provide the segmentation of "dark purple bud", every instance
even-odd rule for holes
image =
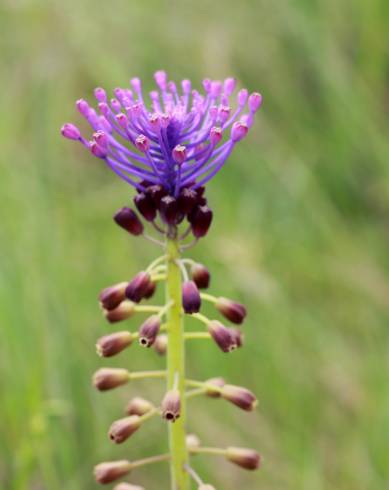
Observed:
[[[157,208],[159,208],[161,199],[165,196],[166,196],[167,192],[163,186],[159,185],[153,185],[147,188],[147,193],[151,198]]]
[[[183,308],[186,313],[190,314],[199,312],[201,305],[201,299],[200,294],[196,285],[194,281],[184,281],[182,288],[182,298]]]
[[[168,341],[168,336],[165,334],[161,334],[159,335],[158,335],[153,345],[153,347],[158,354],[161,355],[165,355],[167,351]]]
[[[208,330],[214,340],[223,352],[231,352],[237,348],[237,341],[235,337],[228,328],[227,328],[216,320],[212,320],[208,325]]]
[[[242,347],[243,343],[244,337],[241,331],[237,328],[229,328],[230,332],[238,348]]]
[[[191,270],[191,275],[192,279],[195,283],[199,289],[206,289],[209,287],[210,281],[210,274],[208,269],[203,265],[199,263],[196,263],[192,265]]]
[[[247,313],[246,308],[241,304],[233,301],[229,299],[223,297],[219,297],[216,301],[215,306],[222,315],[235,324],[239,324],[243,323]]]
[[[171,225],[177,224],[182,218],[182,213],[179,212],[178,204],[176,199],[171,196],[166,196],[161,199],[159,208],[162,220],[168,224]]]
[[[138,193],[134,198],[134,202],[138,210],[144,218],[148,221],[152,221],[155,219],[157,211],[156,212],[156,207],[154,203],[149,195],[144,193]]]
[[[126,319],[131,317],[134,313],[134,308],[135,306],[133,302],[129,301],[122,301],[117,307],[111,310],[105,310],[104,313],[107,320],[111,323],[115,323]]]
[[[139,183],[139,185],[147,189],[148,188],[153,185],[152,183],[146,180],[141,180]],[[138,193],[142,193],[144,191],[137,190]]]
[[[156,315],[153,315],[146,319],[146,320],[142,325],[139,330],[139,344],[145,347],[150,347],[155,341],[160,329],[161,324],[160,317]]]
[[[152,403],[147,400],[140,397],[136,397],[132,399],[131,399],[126,408],[126,413],[129,415],[136,415],[141,416],[149,412],[154,409],[154,407]]]
[[[226,451],[226,458],[231,462],[245,469],[250,470],[255,470],[259,468],[261,462],[259,454],[255,451],[251,449],[231,447],[228,447]]]
[[[106,310],[111,310],[117,307],[125,298],[125,290],[129,282],[122,282],[106,288],[101,291],[99,295],[99,300],[103,308],[108,309]]]
[[[226,400],[232,403],[243,410],[248,411],[253,411],[256,406],[257,406],[258,402],[255,396],[252,392],[245,388],[237,386],[231,385],[224,385],[221,391],[221,397]]]
[[[212,210],[206,206],[197,206],[191,216],[191,221],[193,235],[197,238],[204,237],[207,233],[211,224],[213,216]]]
[[[197,199],[197,204],[200,206],[206,206],[207,204],[207,198],[204,196],[199,196]]]
[[[96,349],[98,354],[103,357],[110,357],[119,353],[131,344],[133,340],[132,334],[127,331],[121,331],[104,336],[99,339],[96,344]]]
[[[181,213],[185,214],[185,215],[190,213],[193,209],[197,203],[198,196],[195,190],[189,188],[185,188],[183,189],[182,189],[178,198],[178,206]]]
[[[144,297],[145,299],[149,299],[154,295],[157,285],[157,283],[152,281],[150,281],[147,288],[146,292],[144,293]]]
[[[180,398],[180,394],[178,390],[174,389],[167,392],[161,404],[162,417],[166,420],[170,422],[175,422],[179,418],[181,405]]]
[[[121,227],[133,235],[137,236],[142,234],[144,229],[143,225],[136,213],[131,209],[127,207],[122,207],[114,216],[114,221]]]
[[[130,374],[126,369],[116,368],[102,368],[95,372],[93,379],[93,385],[100,391],[106,391],[115,388],[128,382],[130,378]]]
[[[201,186],[196,189],[197,196],[199,197],[203,196],[205,191],[205,187],[203,186]]]
[[[138,304],[145,295],[149,289],[149,284],[151,280],[149,273],[144,271],[141,271],[130,281],[125,291],[125,294],[127,298]]]
[[[141,418],[137,415],[131,415],[131,416],[120,419],[112,423],[108,433],[110,439],[117,444],[121,443],[128,439],[132,434],[138,430],[141,425]]]
[[[95,478],[98,483],[105,484],[110,483],[126,475],[130,471],[132,466],[130,462],[126,460],[120,460],[118,461],[106,462],[98,464],[94,469]]]

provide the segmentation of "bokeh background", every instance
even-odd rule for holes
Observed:
[[[131,200],[131,190],[77,145],[61,139],[58,129],[64,121],[80,122],[73,103],[79,96],[91,100],[94,86],[124,86],[134,74],[143,77],[150,89],[154,70],[165,68],[172,79],[191,78],[198,85],[203,77],[222,78],[233,74],[241,85],[261,92],[265,99],[253,130],[233,155],[228,166],[209,186],[209,199],[216,213],[213,229],[191,254],[212,269],[214,291],[247,303],[250,312],[246,328],[246,347],[228,357],[206,343],[193,343],[189,349],[189,370],[195,379],[224,374],[232,383],[249,385],[260,397],[259,411],[248,415],[223,402],[196,399],[190,406],[190,426],[208,445],[238,445],[258,447],[265,460],[259,473],[247,473],[217,459],[197,457],[194,467],[219,489],[314,490],[383,490],[389,482],[388,438],[389,426],[388,362],[389,272],[389,163],[388,115],[389,51],[389,3],[385,0],[178,1],[0,0],[0,185],[1,207],[0,234],[0,488],[6,490],[91,490],[97,487],[90,473],[93,465],[103,459],[134,458],[164,450],[167,436],[158,420],[151,422],[126,444],[115,448],[106,438],[107,426],[119,416],[129,396],[141,393],[157,401],[163,392],[158,382],[150,381],[104,395],[95,393],[89,383],[92,372],[103,365],[125,365],[132,368],[159,368],[164,360],[135,346],[109,364],[95,356],[94,340],[109,330],[97,308],[96,295],[102,287],[132,276],[157,254],[153,247],[130,238],[114,226],[111,214]],[[164,465],[134,472],[134,480],[150,488],[168,488],[168,472]]]

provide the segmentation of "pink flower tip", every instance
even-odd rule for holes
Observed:
[[[242,122],[235,122],[232,127],[231,132],[231,137],[233,142],[237,142],[244,138],[247,134],[249,128],[248,128],[247,124],[246,124]]]
[[[233,78],[226,78],[224,82],[224,93],[226,96],[230,96],[233,92],[236,86],[236,80]]]
[[[83,99],[80,99],[76,101],[76,106],[78,110],[83,116],[87,117],[89,114],[89,106],[87,102]]]
[[[162,70],[158,70],[158,71],[154,73],[154,78],[156,83],[160,88],[162,90],[166,90],[167,84],[167,76],[166,72]]]
[[[104,89],[100,87],[99,87],[94,90],[94,94],[96,98],[99,102],[105,102],[107,101],[107,97],[106,93]]]
[[[106,133],[104,131],[100,130],[93,134],[94,141],[98,144],[97,145],[105,149],[108,147],[108,137]]]
[[[248,100],[248,105],[251,112],[255,112],[258,110],[262,103],[262,95],[256,92],[252,94],[251,94]]]
[[[180,165],[186,160],[187,154],[186,147],[182,145],[177,145],[173,150],[172,152],[172,156],[175,162],[179,164]]]
[[[191,84],[190,80],[185,79],[183,80],[182,80],[181,84],[183,92],[185,95],[189,95],[191,90]]]
[[[74,140],[78,140],[80,137],[80,132],[78,128],[74,125],[70,123],[67,123],[62,126],[61,131],[62,135],[66,138]]]
[[[212,127],[210,133],[210,140],[212,145],[214,145],[218,144],[221,140],[223,135],[222,130],[221,128],[217,127]]]
[[[90,150],[92,154],[98,158],[105,159],[107,155],[108,152],[106,148],[104,148],[97,143],[96,141],[92,141],[91,143],[90,141]]]
[[[238,102],[239,106],[244,106],[247,100],[248,96],[248,91],[245,89],[241,89],[238,93]]]
[[[144,135],[142,134],[138,136],[135,141],[135,145],[138,150],[144,153],[145,153],[149,150],[150,146],[150,142],[148,138]]]

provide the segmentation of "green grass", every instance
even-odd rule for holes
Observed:
[[[79,97],[92,98],[93,87],[125,85],[133,74],[150,80],[154,70],[164,67],[173,79],[236,76],[242,85],[264,94],[264,103],[252,132],[234,154],[224,172],[209,187],[209,197],[216,214],[211,235],[194,250],[193,256],[209,265],[213,273],[213,291],[245,301],[249,308],[245,349],[225,357],[211,345],[196,343],[189,350],[191,377],[227,376],[232,383],[249,385],[260,397],[259,411],[246,415],[231,406],[210,400],[193,400],[189,426],[208,444],[255,446],[264,454],[263,470],[249,475],[218,460],[198,458],[195,465],[218,489],[315,490],[383,490],[389,482],[387,434],[389,430],[388,359],[389,280],[388,237],[389,190],[388,91],[388,47],[389,3],[384,0],[328,0],[302,1],[180,2],[3,0],[0,6],[0,142],[0,185],[1,207],[0,246],[0,393],[0,488],[10,490],[90,490],[96,487],[91,476],[92,465],[104,458],[132,458],[161,451],[166,445],[165,429],[155,420],[122,447],[112,447],[105,433],[130,394],[145,394],[156,400],[163,394],[157,382],[144,383],[104,396],[91,389],[90,376],[99,365],[124,365],[136,369],[162,366],[163,360],[136,347],[107,364],[94,354],[95,339],[109,330],[98,310],[95,296],[102,287],[130,276],[149,262],[156,253],[152,245],[141,246],[114,227],[111,217],[115,210],[130,201],[131,190],[84,151],[59,137],[59,127],[67,120],[79,121],[72,102]],[[166,469],[162,466],[133,475],[148,489],[168,487]]]

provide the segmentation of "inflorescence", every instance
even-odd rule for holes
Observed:
[[[100,337],[96,344],[97,352],[102,357],[116,356],[137,341],[141,347],[153,347],[158,354],[167,355],[167,370],[134,372],[119,368],[101,368],[94,375],[93,384],[100,391],[110,390],[137,379],[158,378],[167,380],[167,391],[162,400],[155,404],[137,396],[127,404],[124,417],[112,423],[108,433],[110,439],[117,444],[123,443],[152,417],[159,416],[169,424],[170,448],[168,453],[134,461],[123,460],[101,463],[95,467],[95,479],[102,484],[117,481],[138,467],[164,461],[171,463],[172,490],[188,490],[190,477],[200,490],[213,490],[213,485],[205,484],[190,465],[189,456],[201,453],[219,455],[245,469],[252,470],[259,468],[260,458],[255,450],[234,447],[220,448],[202,446],[197,436],[187,433],[186,400],[199,395],[223,399],[246,411],[252,411],[257,403],[255,395],[247,389],[230,384],[220,377],[199,381],[188,379],[185,373],[185,342],[194,339],[211,339],[222,352],[230,352],[242,346],[243,336],[239,327],[246,318],[246,307],[225,297],[219,297],[203,292],[210,286],[210,273],[205,266],[183,256],[184,252],[209,231],[213,216],[205,195],[205,184],[221,170],[236,144],[245,137],[262,102],[261,95],[242,89],[232,101],[237,81],[230,77],[223,82],[203,80],[204,95],[192,89],[190,80],[182,80],[180,91],[174,82],[169,81],[165,72],[157,71],[154,77],[159,90],[151,91],[149,104],[144,98],[140,78],[131,79],[132,89],[115,88],[115,97],[109,100],[104,89],[98,87],[94,92],[98,103],[98,112],[82,99],[77,101],[77,108],[94,130],[92,140],[85,139],[75,125],[68,123],[61,128],[63,136],[80,142],[96,157],[103,160],[119,176],[137,190],[134,200],[135,209],[123,207],[114,216],[115,223],[132,235],[142,236],[163,247],[165,253],[131,279],[106,288],[98,296],[106,320],[112,324],[126,320],[138,314],[149,315],[134,333],[126,329]],[[199,312],[204,301],[213,304],[216,310],[236,327],[226,326],[218,320],[209,318]],[[166,302],[162,305],[140,304],[153,297],[159,282],[166,283]],[[183,320],[184,314],[190,315],[202,325],[201,331],[184,331]],[[142,490],[139,486],[122,482],[114,490]],[[147,222],[160,237],[151,236],[144,230]]]

